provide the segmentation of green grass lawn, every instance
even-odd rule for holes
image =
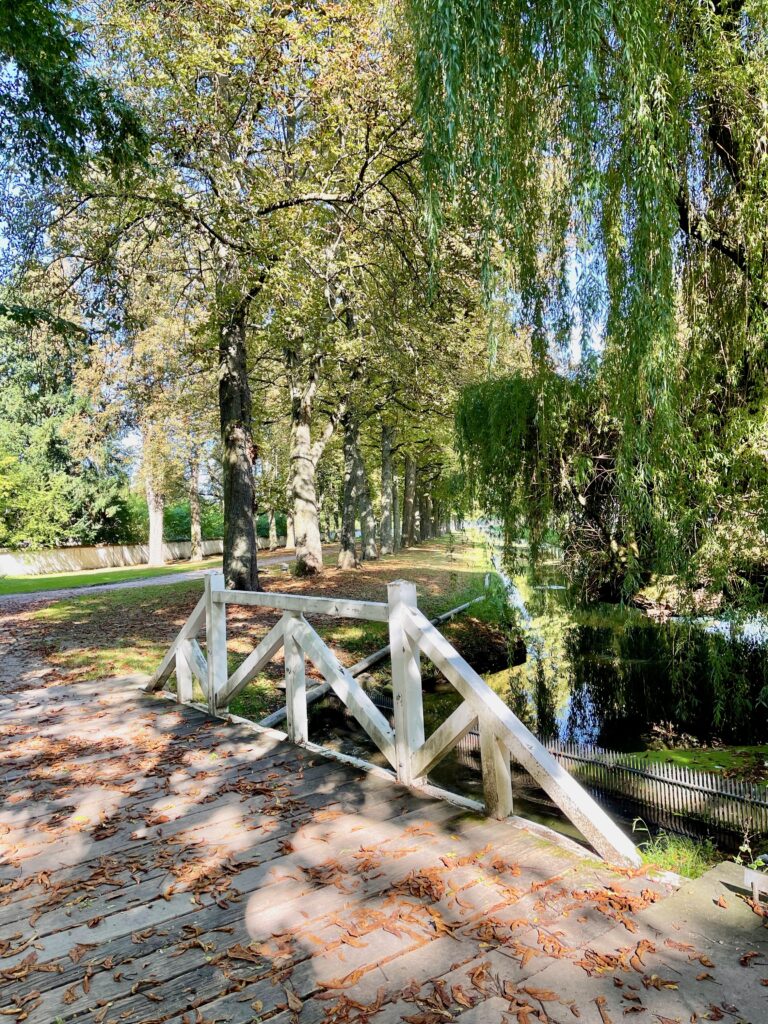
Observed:
[[[0,595],[27,594],[67,588],[79,588],[155,577],[214,567],[221,564],[221,556],[214,556],[199,562],[178,562],[159,567],[121,567],[102,570],[98,569],[54,574],[22,576],[6,576],[0,578]]]
[[[632,755],[649,763],[670,763],[683,766],[696,771],[719,773],[724,772],[735,773],[737,778],[747,771],[751,775],[762,762],[768,762],[768,745],[744,746],[739,745],[720,748],[688,748],[653,750],[648,750]],[[762,775],[768,779],[768,766]]]

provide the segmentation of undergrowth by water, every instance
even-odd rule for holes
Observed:
[[[653,834],[639,818],[633,824],[633,832],[646,834],[647,838],[637,844],[645,863],[662,870],[667,870],[692,879],[700,877],[711,867],[724,859],[710,839],[698,839],[677,835],[663,831]]]

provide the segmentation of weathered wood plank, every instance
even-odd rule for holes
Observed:
[[[397,761],[396,768],[398,780],[408,785],[419,776],[414,774],[412,762],[413,753],[423,745],[425,740],[421,677],[418,645],[405,631],[405,620],[409,608],[416,608],[417,601],[415,584],[400,579],[388,585],[390,647],[391,651],[395,745]]]
[[[204,689],[207,685],[208,669],[207,661],[197,640],[193,639],[185,642],[185,648],[188,652],[188,659],[192,673]],[[191,701],[191,693],[189,698]]]
[[[206,644],[207,662],[207,676],[206,701],[210,713],[215,714],[217,707],[217,697],[226,685],[228,677],[226,606],[215,599],[226,590],[223,572],[206,574],[205,581]]]
[[[270,608],[302,614],[322,614],[334,617],[361,619],[382,622],[387,622],[388,608],[386,603],[293,595],[273,592],[253,592],[230,590],[219,591],[214,599],[218,603]]]
[[[479,718],[483,789],[486,808],[490,815],[498,819],[505,819],[513,813],[513,801],[510,760],[510,753],[505,742],[497,735],[493,720],[484,712]]]
[[[285,672],[287,723],[287,732],[290,740],[299,745],[307,742],[309,734],[308,723],[305,657],[299,638],[296,634],[296,627],[303,621],[300,615],[289,612],[285,628]]]
[[[414,777],[424,776],[469,732],[475,727],[477,720],[477,713],[472,704],[464,700],[413,754],[412,769]]]
[[[0,1009],[6,1010],[12,996],[23,1001],[26,1024],[89,1020],[132,1024],[197,1018],[247,1023],[266,1014],[318,1024],[334,1006],[320,986],[345,980],[337,993],[372,1000],[383,986],[387,1002],[373,1020],[394,1021],[421,1008],[399,998],[414,977],[461,979],[456,964],[481,966],[489,957],[500,972],[513,953],[494,952],[488,921],[505,915],[507,934],[535,942],[536,928],[519,929],[518,917],[559,929],[576,925],[573,913],[563,924],[560,896],[576,886],[599,885],[595,868],[509,824],[473,817],[380,778],[329,762],[287,742],[208,718],[193,708],[157,699],[68,700],[65,688],[59,688],[41,732],[42,774],[24,801],[5,808],[14,842],[21,840],[35,856],[22,859],[31,884],[0,896],[0,939],[21,932],[33,945],[14,938],[0,969],[11,973],[34,950],[32,970],[0,986]],[[71,833],[65,824],[91,801],[115,813],[116,833],[96,841],[89,828]],[[92,779],[88,791],[78,780],[91,774],[106,781],[121,758],[132,788],[106,790],[103,804]],[[0,741],[12,766],[15,751],[23,762],[17,787],[36,764],[19,737]],[[90,762],[86,744],[101,737],[110,747]],[[44,902],[65,879],[76,887],[49,906]],[[300,1013],[285,1010],[288,987],[304,1004]],[[106,873],[95,889],[84,884],[95,867]],[[83,721],[83,749],[69,743]],[[184,863],[190,874],[180,877],[168,870]],[[583,873],[563,884],[561,869]],[[83,712],[97,707],[98,721],[87,720]],[[32,703],[20,712],[34,722]],[[560,874],[560,879],[543,891],[547,878]],[[99,686],[77,691],[98,696]],[[31,909],[41,911],[30,928]],[[528,974],[543,966],[533,960]],[[56,766],[58,750],[67,756]]]

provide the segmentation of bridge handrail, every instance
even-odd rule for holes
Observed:
[[[425,789],[427,773],[478,723],[484,796],[487,814],[506,819],[513,812],[511,757],[521,764],[602,856],[615,863],[638,865],[640,860],[636,847],[599,805],[538,740],[418,608],[415,585],[402,579],[389,584],[387,603],[278,593],[226,590],[222,573],[205,576],[205,592],[146,687],[158,691],[175,670],[178,701],[191,704],[193,679],[200,680],[211,714],[220,713],[281,649],[285,650],[287,736],[297,744],[309,746],[305,662],[309,659],[392,765],[394,778],[413,789]],[[305,613],[388,622],[392,670],[394,728],[305,618]],[[276,609],[284,614],[236,670],[228,673],[226,606],[230,604]],[[430,736],[425,738],[420,658],[423,654],[436,665],[464,700]],[[205,655],[196,640],[205,627],[206,649]]]

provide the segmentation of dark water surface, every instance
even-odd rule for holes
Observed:
[[[755,621],[744,623],[709,620],[671,620],[659,623],[630,607],[611,605],[583,605],[564,588],[558,567],[553,565],[537,583],[518,577],[514,582],[527,614],[518,614],[530,655],[526,667],[512,670],[505,698],[537,733],[622,751],[643,750],[654,737],[687,734],[701,742],[756,744],[768,740],[768,648]]]

